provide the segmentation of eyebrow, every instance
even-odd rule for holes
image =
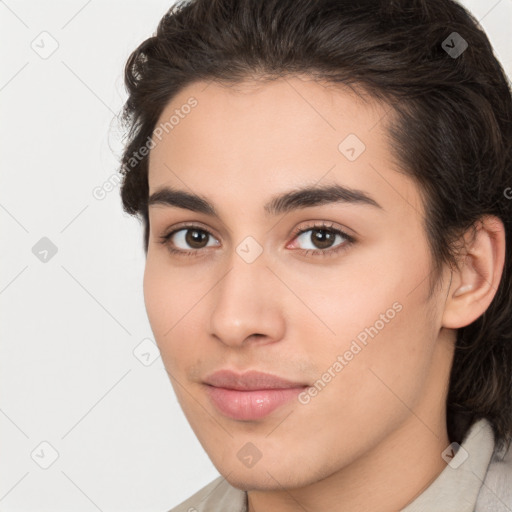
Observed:
[[[333,203],[354,204],[363,204],[384,210],[382,206],[368,194],[363,191],[342,186],[338,184],[318,187],[314,186],[301,187],[272,197],[264,206],[264,211],[269,215],[280,215],[294,210]],[[181,190],[163,187],[151,194],[148,200],[148,206],[159,205],[181,208],[208,215],[220,217],[215,207],[204,198],[198,195]]]

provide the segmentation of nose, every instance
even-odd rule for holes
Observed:
[[[236,254],[230,260],[230,265],[223,278],[219,281],[211,298],[212,302],[212,312],[210,318],[210,334],[226,345],[233,347],[241,347],[254,342],[262,344],[271,343],[283,338],[285,326],[282,308],[284,304],[281,299],[279,281],[268,267],[262,257],[251,263],[245,261]]]

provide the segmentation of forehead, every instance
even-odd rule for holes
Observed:
[[[282,138],[275,143],[300,139],[323,138],[328,134],[335,140],[349,133],[354,133],[362,139],[372,131],[372,138],[377,139],[379,135],[379,124],[390,111],[389,106],[373,99],[361,89],[352,89],[346,86],[318,81],[303,76],[295,76],[267,81],[252,80],[240,83],[194,82],[175,95],[162,111],[156,127],[164,128],[165,133],[183,137],[188,136],[193,132],[197,140],[211,142],[215,135],[229,133],[238,136],[231,140],[232,154],[235,145],[263,142],[268,144],[276,133]]]
[[[299,76],[294,76],[267,82],[255,81],[228,85],[211,82],[196,82],[181,90],[165,107],[155,128],[161,131],[157,138],[153,132],[154,145],[149,158],[149,180],[150,194],[163,185],[186,187],[197,191],[218,194],[214,189],[238,195],[243,190],[268,195],[269,188],[285,190],[293,186],[316,183],[327,177],[328,181],[340,182],[349,187],[361,189],[364,182],[383,185],[383,171],[398,170],[400,164],[395,161],[386,137],[386,121],[391,119],[392,112],[388,104],[379,103],[360,91]],[[400,174],[392,179],[405,179]]]

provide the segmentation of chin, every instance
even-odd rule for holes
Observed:
[[[278,465],[267,462],[266,464],[262,458],[256,465],[251,468],[244,468],[242,463],[229,466],[222,464],[214,464],[221,475],[234,487],[244,491],[281,491],[287,489],[301,488],[329,476],[322,471],[314,472],[311,468],[307,468],[307,474],[303,466],[298,472],[298,466]]]
[[[234,487],[244,491],[282,491],[284,487],[285,489],[292,488],[298,486],[292,484],[287,480],[280,478],[272,473],[272,477],[264,468],[257,473],[251,473],[251,470],[243,471],[232,471],[231,473],[223,474],[221,473],[224,478]]]

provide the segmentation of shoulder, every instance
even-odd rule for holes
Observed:
[[[512,443],[508,450],[495,448],[486,473],[478,498],[477,503],[476,512],[509,512],[512,508]]]
[[[168,512],[210,512],[222,510],[224,512],[246,512],[246,493],[230,485],[224,477],[220,476],[199,490],[190,497]]]

